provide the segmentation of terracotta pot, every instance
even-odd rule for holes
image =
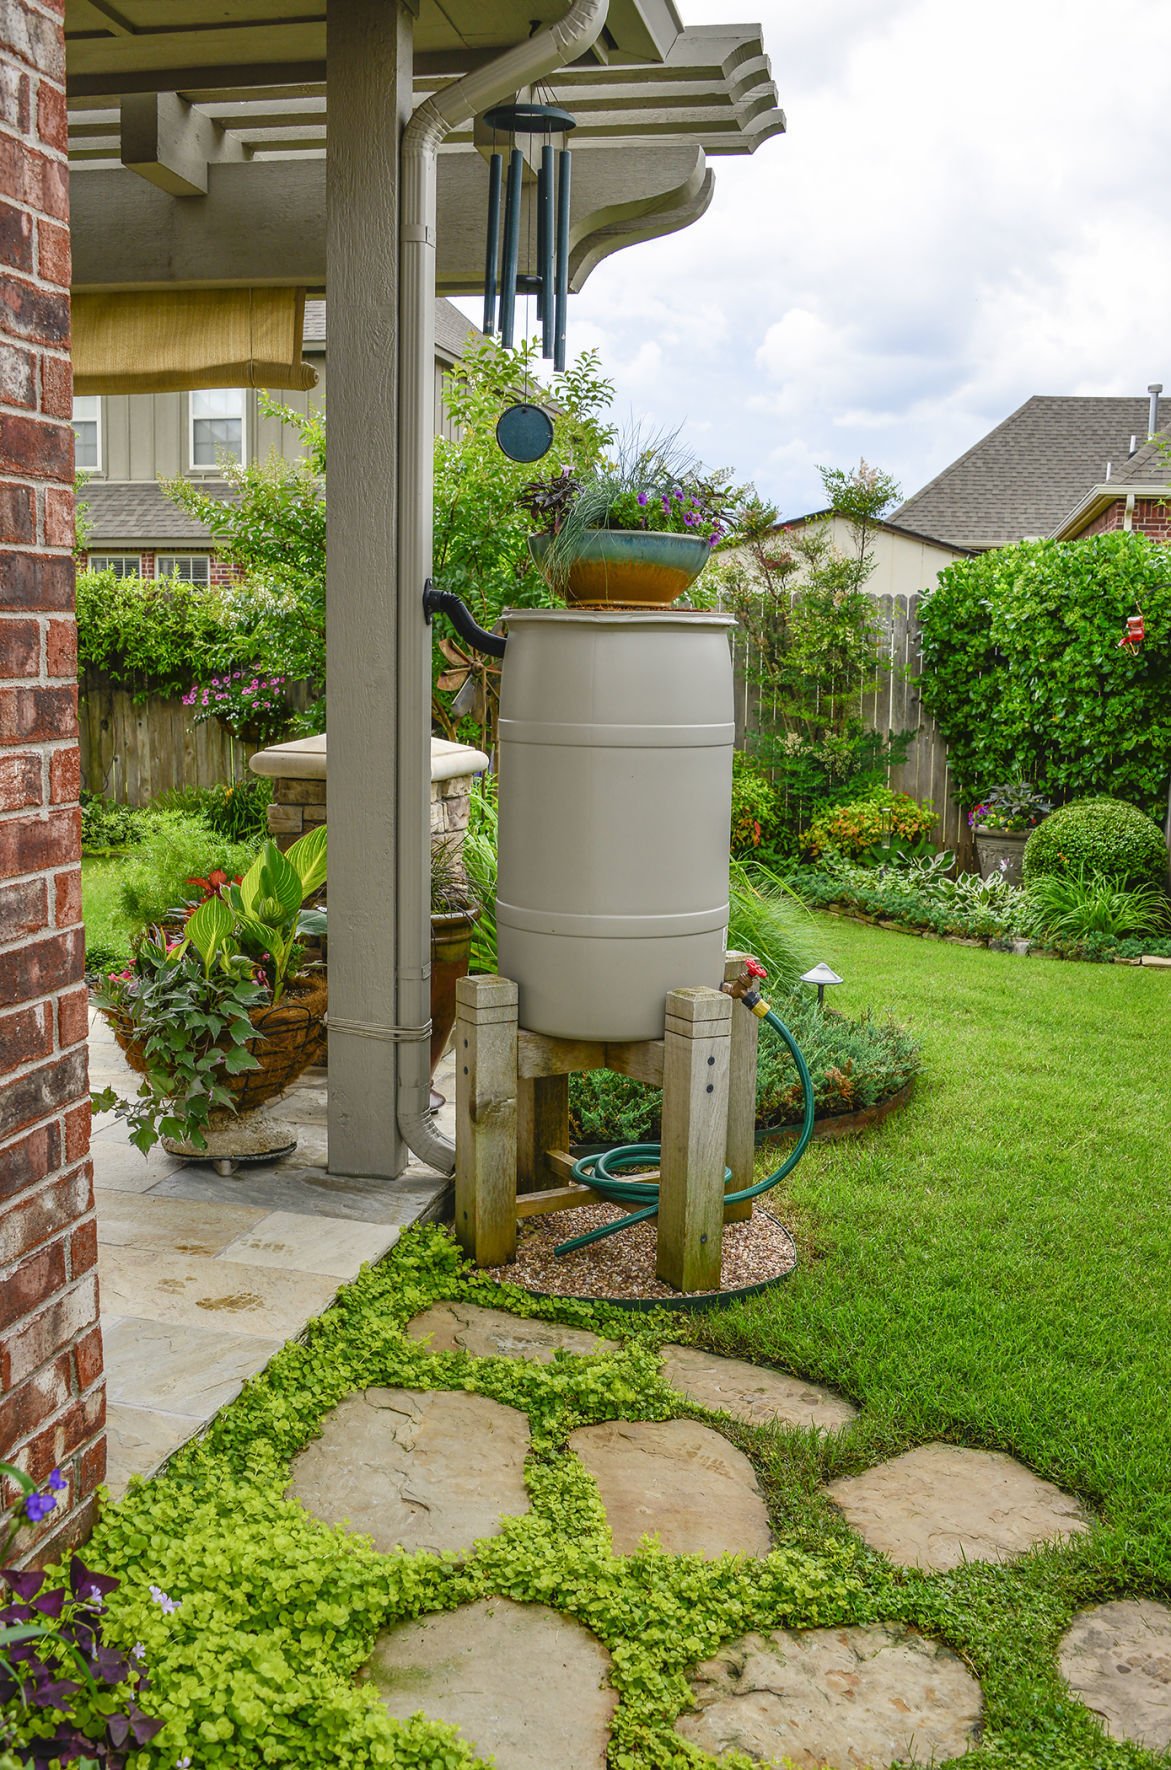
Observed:
[[[308,1067],[321,1059],[328,996],[326,978],[318,973],[294,980],[286,989],[279,1005],[255,1008],[249,1016],[255,1036],[248,1041],[248,1049],[258,1059],[260,1068],[218,1078],[232,1095],[239,1113],[247,1112],[280,1094]],[[147,1073],[144,1044],[133,1036],[128,1019],[116,1014],[107,1014],[115,1037],[131,1068],[141,1074]]]
[[[535,563],[554,588],[565,594],[568,603],[587,606],[668,607],[699,575],[711,554],[707,540],[689,535],[668,532],[586,529],[578,551],[568,569],[568,580],[554,582],[545,566],[554,537],[544,534],[531,536],[528,544]]]
[[[432,1076],[445,1049],[453,1027],[456,1013],[456,982],[468,973],[472,935],[478,910],[431,915],[431,967],[430,1000],[432,1027],[430,1046],[430,1065]]]
[[[978,863],[981,877],[986,880],[995,875],[1002,875],[1009,884],[1017,885],[1021,884],[1023,851],[1032,830],[1016,832],[977,826],[974,831]]]

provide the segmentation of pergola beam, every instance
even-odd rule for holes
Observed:
[[[210,163],[240,163],[249,158],[249,150],[239,138],[228,134],[223,127],[196,109],[176,92],[126,94],[120,106],[120,149],[122,164],[174,198],[207,195]]]

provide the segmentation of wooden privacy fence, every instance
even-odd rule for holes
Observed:
[[[932,837],[938,845],[965,853],[970,840],[965,811],[955,800],[946,746],[933,719],[923,708],[918,686],[922,672],[918,615],[919,594],[873,596],[884,664],[873,692],[858,696],[857,712],[869,728],[881,732],[913,732],[905,762],[887,769],[888,785],[921,801],[931,800],[938,814]],[[751,661],[747,643],[738,633],[735,639],[737,743],[742,746],[751,733],[775,728],[776,707],[749,681],[746,667]]]
[[[142,807],[164,790],[185,786],[209,786],[243,777],[256,747],[234,738],[216,719],[196,725],[192,711],[180,699],[136,701],[126,689],[113,687],[103,673],[88,669],[79,678],[79,732],[82,787],[124,803]]]

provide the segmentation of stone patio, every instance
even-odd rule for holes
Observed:
[[[1111,1738],[1132,1742],[1154,1753],[1171,1750],[1171,1609],[1161,1603],[1146,1599],[1110,1601],[1077,1615],[1059,1646],[1059,1669],[1074,1695],[1092,1709]]]
[[[155,1148],[146,1159],[129,1142],[123,1125],[107,1114],[94,1119],[92,1141],[99,1248],[99,1277],[108,1397],[108,1485],[117,1498],[133,1474],[148,1474],[206,1425],[287,1339],[296,1338],[362,1265],[382,1257],[411,1222],[439,1220],[446,1214],[450,1183],[414,1162],[398,1181],[331,1177],[326,1171],[325,1071],[309,1070],[275,1109],[297,1129],[298,1149],[284,1161],[241,1168],[225,1177],[205,1163],[187,1164]],[[90,1086],[114,1085],[125,1095],[137,1086],[100,1013],[90,1010]],[[435,1080],[454,1099],[454,1071],[445,1063]],[[447,1106],[437,1121],[448,1136],[454,1135],[454,1107]]]

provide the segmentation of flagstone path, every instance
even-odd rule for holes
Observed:
[[[398,1181],[337,1177],[326,1172],[325,1070],[309,1070],[275,1108],[295,1128],[299,1147],[285,1161],[239,1168],[232,1176],[219,1176],[208,1163],[185,1164],[156,1148],[147,1158],[128,1142],[124,1126],[107,1113],[94,1118],[92,1141],[99,1251],[99,1281],[107,1388],[108,1486],[118,1498],[133,1474],[149,1474],[206,1425],[287,1340],[296,1337],[364,1263],[380,1259],[410,1222],[443,1220],[451,1183],[414,1163]],[[133,1094],[137,1084],[100,1013],[90,1010],[90,1084]],[[447,1135],[454,1135],[454,1109],[447,1106],[437,1121]],[[454,1098],[454,1066],[444,1091]],[[436,1081],[444,1089],[444,1065]]]
[[[880,1770],[896,1759],[925,1764],[962,1755],[979,1741],[981,1687],[952,1650],[899,1623],[837,1629],[776,1630],[735,1639],[691,1675],[697,1706],[676,1721],[680,1736],[714,1755],[736,1748],[762,1764],[790,1762],[799,1770]],[[392,1715],[424,1714],[456,1725],[479,1752],[495,1756],[499,1770],[603,1770],[614,1705],[607,1652],[581,1624],[544,1606],[491,1598],[399,1625],[381,1636],[367,1670]],[[529,1429],[521,1412],[466,1391],[371,1389],[346,1399],[326,1417],[322,1434],[295,1459],[291,1493],[318,1516],[370,1534],[380,1549],[464,1550],[529,1506],[522,1476]],[[1075,1501],[1007,1456],[930,1444],[825,1489],[864,1538],[902,1564],[943,1571],[969,1559],[1003,1559],[1090,1528]],[[571,1432],[568,1445],[597,1483],[617,1555],[631,1554],[649,1533],[671,1554],[766,1556],[771,1542],[765,1500],[749,1460],[710,1425],[679,1418],[660,1422],[610,1420]],[[1171,1742],[1171,1612],[1159,1604],[1115,1603],[1079,1617],[1062,1644],[1062,1675],[1114,1733],[1158,1748]],[[664,1348],[663,1377],[679,1393],[713,1411],[790,1428],[841,1431],[855,1412],[840,1396],[781,1373],[671,1344]],[[437,1303],[414,1318],[406,1331],[433,1350],[551,1361],[556,1351],[590,1356],[613,1346],[587,1333],[462,1303]]]

